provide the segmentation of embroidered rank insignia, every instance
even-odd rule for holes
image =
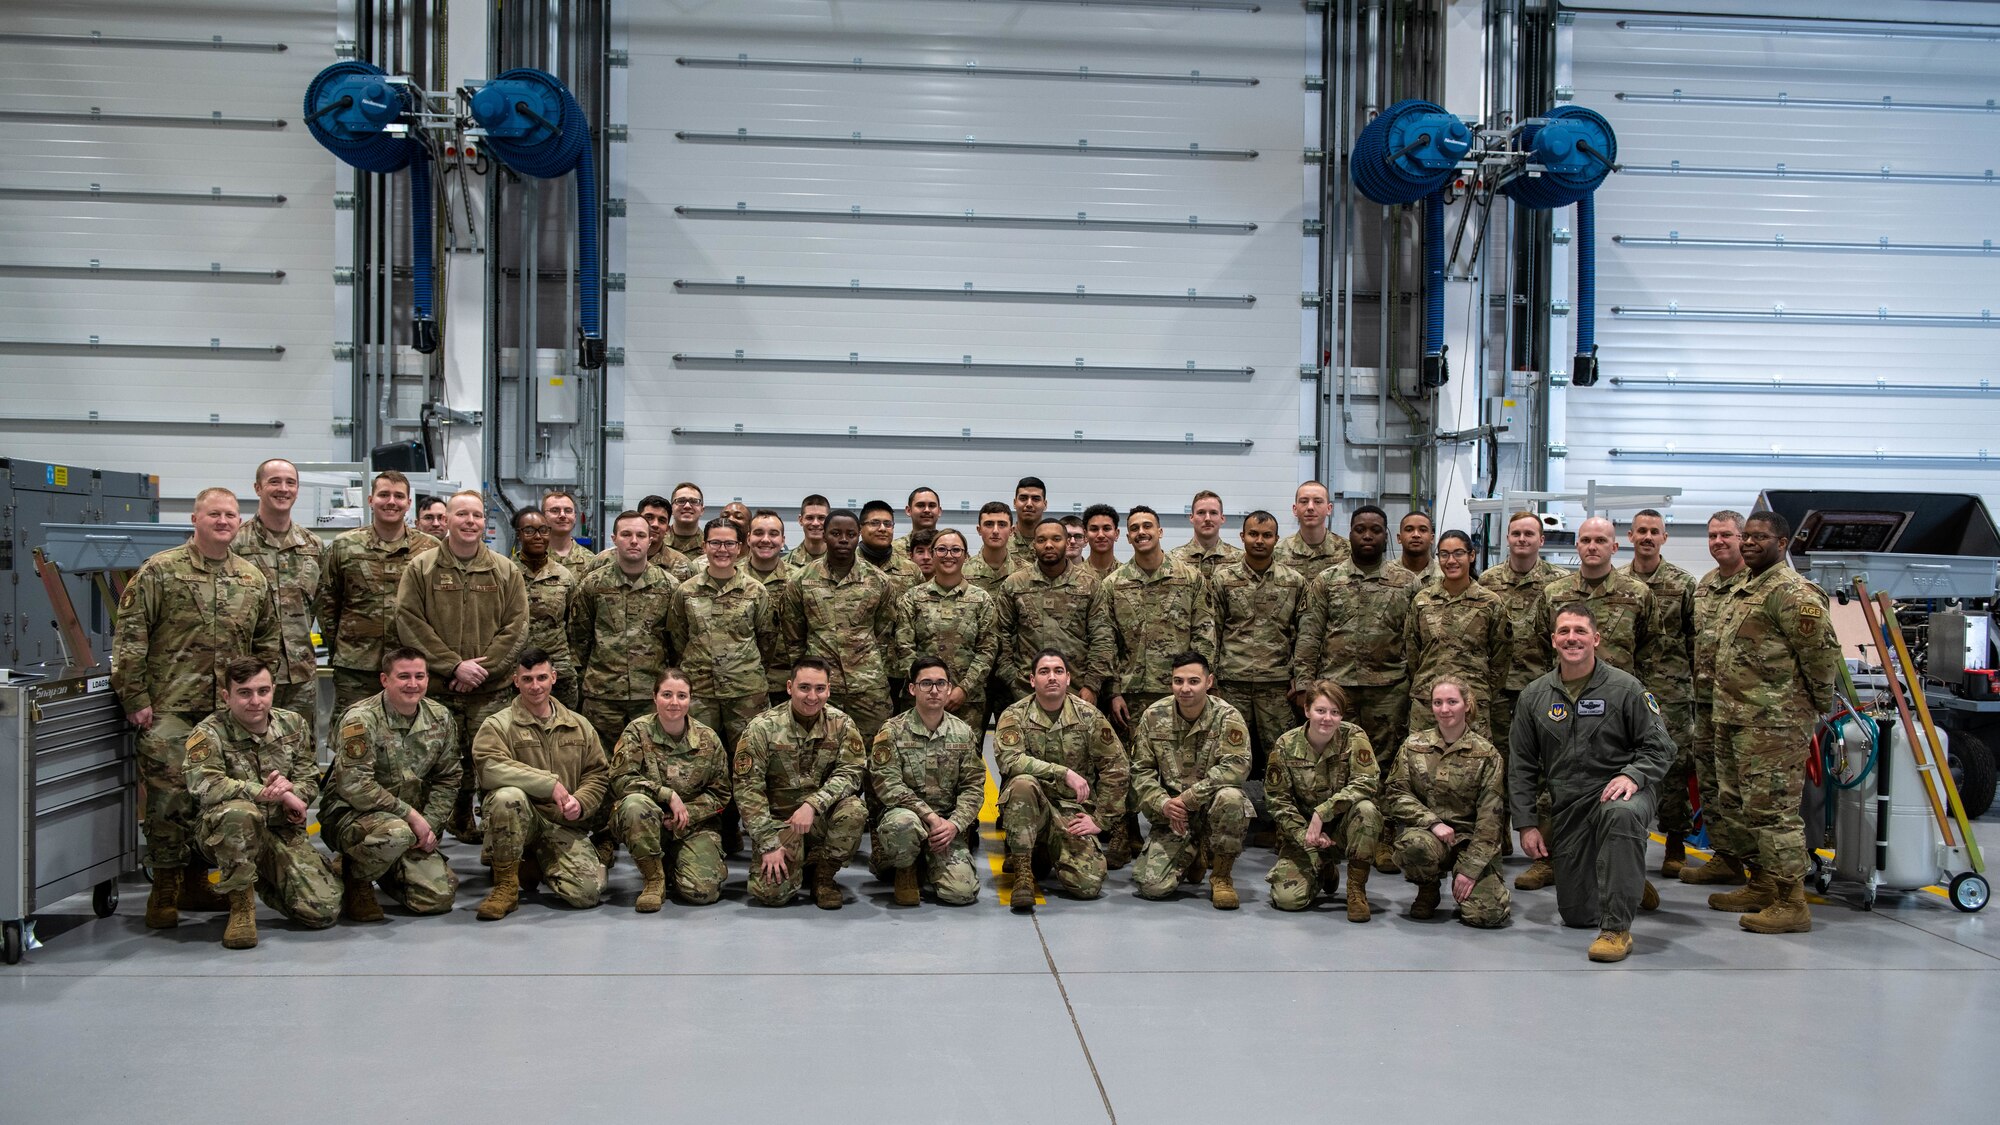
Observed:
[[[1558,722],[1565,721],[1569,715],[1568,705],[1562,702],[1557,702],[1548,709],[1547,716],[1550,720]]]
[[[1645,692],[1644,697],[1645,703],[1650,712],[1656,715],[1660,715],[1660,708],[1656,696],[1650,692]]]

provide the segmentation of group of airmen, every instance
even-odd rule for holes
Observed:
[[[1370,872],[1400,873],[1417,888],[1410,915],[1432,918],[1449,892],[1460,923],[1490,929],[1509,922],[1510,820],[1529,861],[1512,889],[1555,887],[1564,924],[1599,929],[1591,959],[1622,960],[1636,911],[1658,906],[1644,852],[1655,819],[1667,839],[1663,875],[1723,887],[1708,900],[1759,934],[1809,930],[1799,789],[1812,727],[1831,706],[1837,649],[1819,592],[1784,563],[1790,530],[1776,513],[1716,512],[1706,527],[1715,568],[1699,580],[1662,559],[1665,519],[1646,510],[1631,521],[1632,563],[1616,569],[1614,526],[1600,516],[1577,528],[1575,573],[1544,562],[1542,517],[1512,515],[1503,560],[1475,577],[1471,539],[1414,511],[1399,519],[1392,554],[1388,513],[1363,504],[1338,535],[1322,483],[1297,487],[1290,535],[1263,509],[1241,517],[1239,546],[1223,542],[1223,501],[1207,490],[1192,499],[1192,541],[1164,551],[1162,517],[1148,506],[1053,517],[1042,480],[1022,477],[1011,502],[984,503],[973,534],[947,527],[937,491],[910,492],[905,536],[886,501],[852,511],[806,496],[794,548],[778,513],[731,504],[710,520],[700,487],[687,482],[610,520],[601,552],[577,543],[577,498],[560,490],[513,514],[511,555],[488,547],[488,500],[477,491],[417,500],[399,472],[371,479],[368,524],[323,542],[291,519],[301,482],[292,462],[273,458],[256,468],[254,519],[221,487],[196,498],[191,541],[147,560],[120,598],[112,683],[139,734],[151,928],[174,927],[180,911],[229,911],[225,947],[256,944],[255,896],[302,926],[381,920],[378,886],[418,915],[450,911],[459,882],[439,847],[446,833],[479,846],[493,883],[476,917],[503,919],[533,887],[578,909],[597,906],[621,845],[644,876],[637,911],[717,901],[731,856],[748,846],[748,897],[763,905],[844,903],[836,877],[861,850],[900,906],[975,902],[988,723],[994,731],[1003,887],[1015,912],[1030,912],[1045,878],[1076,899],[1098,898],[1107,871],[1131,864],[1137,894],[1158,900],[1204,884],[1216,909],[1236,909],[1235,863],[1247,846],[1271,849],[1270,903],[1295,912],[1344,891],[1347,918],[1368,921]],[[315,746],[315,623],[330,658],[336,714],[324,769]],[[1695,800],[1716,850],[1706,864],[1686,861]],[[324,853],[309,838],[315,801]]]

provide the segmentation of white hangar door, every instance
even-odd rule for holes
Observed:
[[[941,491],[951,524],[970,529],[982,501],[1009,498],[1018,476],[1043,476],[1057,514],[1098,501],[1159,506],[1172,529],[1196,489],[1216,488],[1232,512],[1287,503],[1298,473],[1301,262],[1309,98],[1300,81],[1316,51],[1315,17],[1297,5],[1267,4],[1257,11],[891,0],[776,0],[754,4],[633,5],[629,27],[625,342],[623,413],[625,502],[693,478],[711,499],[790,508],[809,490],[843,505],[880,497],[898,506],[919,482]]]

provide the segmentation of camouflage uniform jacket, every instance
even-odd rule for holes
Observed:
[[[740,814],[758,855],[778,849],[780,830],[801,805],[812,805],[817,817],[824,817],[838,800],[862,794],[866,757],[858,727],[845,713],[829,704],[815,722],[802,728],[788,701],[761,713],[746,726],[734,756],[734,792]]]
[[[1027,528],[1029,538],[1024,539],[1018,530],[1007,538],[1008,564],[1016,570],[1038,566],[1038,558],[1034,550],[1032,541],[1033,527]]]
[[[1832,709],[1841,654],[1827,615],[1825,593],[1782,562],[1739,583],[1729,591],[1727,616],[1719,630],[1714,669],[1712,712],[1715,723],[1749,727],[1810,729],[1818,717]]]
[[[888,558],[883,564],[876,564],[857,551],[857,563],[866,563],[889,578],[892,600],[899,599],[911,589],[925,581],[920,568],[906,556],[896,554],[892,548]]]
[[[371,674],[378,673],[382,655],[399,644],[395,628],[396,602],[402,570],[418,555],[441,545],[436,538],[410,527],[395,542],[382,542],[371,525],[346,531],[335,537],[322,556],[321,577],[315,609],[331,666]]]
[[[1308,691],[1314,678],[1330,678],[1344,686],[1388,687],[1406,680],[1408,675],[1403,638],[1405,623],[1417,585],[1415,577],[1401,567],[1379,562],[1373,571],[1365,571],[1350,559],[1335,566],[1313,582],[1300,626],[1300,643],[1294,671],[1294,689]]]
[[[271,534],[257,519],[245,520],[231,542],[231,552],[257,566],[266,579],[267,597],[279,622],[282,654],[272,665],[276,684],[282,685],[312,683],[318,668],[312,637],[314,603],[321,584],[323,543],[317,535],[295,522],[282,534]]]
[[[1734,573],[1725,577],[1718,568],[1713,568],[1699,580],[1694,591],[1694,629],[1693,696],[1696,701],[1705,704],[1712,699],[1716,652],[1720,641],[1719,633],[1729,608],[1731,591],[1750,577],[1747,568],[1741,567]]]
[[[1066,696],[1060,711],[1052,715],[1031,694],[1005,708],[996,724],[996,763],[1005,782],[1024,775],[1037,779],[1045,798],[1058,809],[1063,822],[1088,814],[1106,829],[1124,810],[1131,769],[1126,753],[1105,715],[1074,695]],[[1069,770],[1077,772],[1089,784],[1090,798],[1080,802],[1064,780]]]
[[[1427,566],[1420,571],[1409,571],[1399,556],[1388,560],[1387,565],[1391,565],[1414,575],[1419,587],[1430,585],[1441,580],[1442,576],[1439,565],[1435,557],[1431,559]]]
[[[945,661],[954,684],[964,691],[968,702],[984,699],[987,680],[993,673],[999,649],[998,614],[994,599],[966,580],[946,589],[932,580],[911,590],[898,601],[893,668],[906,680],[911,663],[919,656],[930,655]]]
[[[690,559],[702,558],[704,551],[704,533],[699,525],[693,531],[684,533],[674,530],[670,525],[662,541],[668,547]]]
[[[607,798],[610,769],[595,730],[582,717],[550,698],[551,715],[539,719],[517,698],[485,720],[473,739],[472,756],[481,790],[491,792],[507,786],[520,789],[544,818],[559,824],[579,824],[590,819]],[[565,821],[553,802],[554,787],[560,782],[583,807],[577,821]]]
[[[700,574],[680,584],[668,615],[668,632],[679,655],[679,666],[688,674],[693,694],[706,699],[731,699],[761,694],[768,690],[767,655],[776,655],[779,645],[773,594],[761,583],[739,569],[727,580],[717,580],[704,567]]]
[[[1016,571],[1001,583],[996,606],[1000,640],[1001,675],[1019,691],[1032,692],[1030,677],[1034,655],[1046,647],[1065,653],[1076,688],[1095,687],[1111,676],[1116,649],[1109,615],[1102,597],[1102,587],[1088,567],[1068,562],[1062,574],[1050,580],[1037,565]]]
[[[1150,705],[1134,724],[1131,757],[1133,790],[1137,807],[1151,822],[1164,823],[1163,806],[1168,799],[1182,795],[1193,812],[1205,809],[1220,789],[1245,785],[1252,760],[1247,726],[1235,707],[1211,694],[1200,717],[1191,722],[1180,717],[1177,700],[1169,696]]]
[[[1500,753],[1489,741],[1470,730],[1448,745],[1439,730],[1415,731],[1404,743],[1391,772],[1381,812],[1392,822],[1423,830],[1445,822],[1465,845],[1453,869],[1475,880],[1502,851],[1506,810],[1506,766]]]
[[[768,596],[767,605],[776,626],[776,612],[786,586],[798,572],[798,568],[789,563],[786,555],[779,555],[776,566],[768,573],[760,573],[746,560],[739,570],[765,588]],[[790,674],[781,632],[774,637],[772,650],[766,654],[767,688],[768,693],[782,693]]]
[[[796,569],[801,569],[813,562],[818,561],[824,556],[824,546],[820,554],[813,554],[809,552],[805,544],[803,543],[792,549],[783,556],[783,561],[789,566]]]
[[[1212,662],[1217,659],[1214,602],[1209,586],[1193,566],[1167,558],[1150,574],[1131,562],[1124,564],[1102,583],[1101,589],[1117,648],[1112,695],[1130,692],[1163,693],[1170,691],[1173,655],[1190,650],[1199,652]]]
[[[1662,703],[1685,703],[1693,700],[1694,590],[1696,582],[1692,574],[1663,559],[1651,575],[1640,575],[1629,565],[1620,571],[1645,583],[1650,591],[1655,613],[1648,625],[1648,642],[1638,652],[1636,673]]]
[[[248,731],[226,710],[217,711],[197,724],[186,742],[185,776],[188,789],[204,810],[229,800],[255,801],[271,771],[276,771],[291,782],[294,794],[310,809],[319,792],[319,771],[315,757],[312,727],[308,719],[286,709],[273,707],[266,732],[261,736]],[[261,805],[268,823],[274,826],[291,824],[279,802]]]
[[[448,544],[415,557],[404,569],[398,587],[396,629],[399,640],[425,654],[433,695],[446,690],[457,666],[463,660],[476,660],[488,673],[481,690],[498,690],[511,674],[526,640],[528,621],[526,585],[514,563],[481,545],[471,560],[459,560]]]
[[[875,736],[867,779],[877,804],[888,809],[903,808],[923,819],[932,813],[952,821],[962,837],[976,828],[987,776],[980,743],[968,724],[946,712],[936,731],[927,731],[913,708],[888,720]]]
[[[969,555],[963,570],[963,575],[967,581],[992,596],[998,596],[1001,583],[1015,571],[1010,561],[1004,568],[996,568],[986,563],[977,550]]]
[[[326,822],[346,811],[354,814],[387,813],[403,819],[415,809],[433,829],[440,832],[452,813],[464,779],[454,718],[443,705],[429,699],[420,700],[417,714],[407,719],[395,712],[380,693],[351,706],[340,721],[335,752],[319,816]]]
[[[1380,787],[1380,770],[1367,735],[1358,725],[1343,721],[1323,751],[1314,749],[1303,725],[1279,737],[1268,758],[1265,788],[1270,815],[1283,842],[1306,852],[1305,836],[1311,816],[1318,815],[1324,825],[1331,827],[1358,801],[1375,801]]]
[[[895,641],[895,606],[888,577],[857,558],[845,576],[833,577],[823,560],[807,566],[787,585],[779,603],[780,634],[791,664],[804,655],[818,657],[830,666],[829,684],[832,693],[887,695],[889,676],[887,662]]]
[[[1276,549],[1274,561],[1297,571],[1310,582],[1334,566],[1351,559],[1351,548],[1346,538],[1329,530],[1317,546],[1307,543],[1298,531],[1280,541]]]
[[[1537,614],[1535,635],[1543,650],[1551,652],[1555,613],[1564,605],[1579,602],[1589,605],[1597,620],[1597,627],[1602,639],[1596,655],[1621,670],[1636,674],[1636,654],[1649,642],[1649,625],[1655,616],[1652,593],[1645,583],[1615,569],[1595,582],[1578,573],[1568,574],[1546,586]]]
[[[594,560],[595,554],[590,548],[572,540],[568,548],[561,551],[551,549],[550,558],[567,569],[575,576],[579,576]]]
[[[1243,553],[1241,549],[1219,540],[1212,549],[1204,549],[1196,542],[1191,540],[1168,552],[1168,556],[1193,568],[1206,580],[1211,580],[1218,567],[1241,560]]]
[[[695,559],[670,546],[663,540],[660,544],[648,550],[647,563],[664,571],[673,582],[677,583],[694,576],[699,567]],[[578,574],[580,578],[592,572],[609,567],[615,567],[616,557],[616,548],[608,548],[594,556],[589,564]]]
[[[689,825],[681,835],[701,829],[721,812],[731,798],[729,757],[716,730],[689,718],[681,737],[667,736],[657,714],[644,716],[627,725],[616,746],[611,770],[610,799],[614,801],[636,794],[647,796],[664,808],[669,805],[668,790],[679,796],[688,813]]]
[[[1432,685],[1446,673],[1465,677],[1477,700],[1490,703],[1506,676],[1512,638],[1504,604],[1496,593],[1472,583],[1457,595],[1449,594],[1441,581],[1418,587],[1406,619],[1405,646],[1412,698],[1428,701]]]
[[[1216,673],[1222,681],[1256,683],[1286,683],[1291,680],[1302,620],[1309,600],[1310,582],[1296,570],[1274,562],[1259,574],[1242,558],[1218,567],[1211,582],[1220,643]]]
[[[219,709],[225,696],[224,665],[235,656],[249,655],[275,663],[279,656],[279,623],[270,605],[265,578],[254,565],[231,554],[218,561],[205,560],[191,543],[163,551],[147,559],[127,585],[120,601],[113,647],[111,684],[127,714],[150,708],[163,712],[207,712]]]
[[[529,608],[529,622],[524,647],[538,647],[549,653],[558,676],[573,681],[577,672],[571,653],[568,631],[569,608],[574,595],[577,579],[569,569],[550,558],[539,571],[530,572],[521,564]]]
[[[1507,615],[1511,638],[1510,656],[1502,689],[1517,693],[1553,666],[1553,652],[1535,628],[1545,586],[1569,572],[1553,564],[1539,559],[1525,574],[1518,573],[1505,561],[1486,569],[1478,578],[1478,584],[1500,596]]]
[[[668,620],[676,594],[674,579],[658,567],[649,565],[638,577],[629,577],[614,564],[590,571],[577,583],[569,614],[570,648],[581,677],[581,691],[586,696],[609,700],[649,699],[653,694],[659,674],[671,663]]]

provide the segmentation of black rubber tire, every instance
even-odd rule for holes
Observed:
[[[1992,745],[1985,738],[1962,731],[1953,731],[1948,735],[1947,758],[1967,819],[1976,819],[1984,815],[1994,803],[1996,784],[1996,764]]]
[[[119,892],[116,879],[101,882],[92,891],[92,905],[95,915],[100,918],[106,918],[115,914],[119,903]]]
[[[1964,872],[1953,878],[1948,886],[1948,896],[1953,906],[1961,912],[1972,913],[1983,909],[1990,898],[1990,887],[1984,876],[1971,872]]]
[[[0,960],[9,965],[19,964],[24,952],[24,937],[21,923],[10,921],[0,925]]]

